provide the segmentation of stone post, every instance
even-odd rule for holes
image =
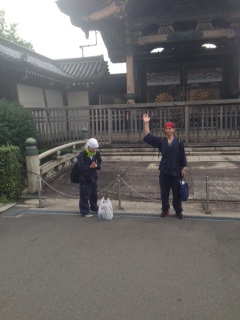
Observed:
[[[82,131],[81,137],[83,141],[84,140],[88,139],[88,132],[87,128],[82,128],[81,132]]]
[[[89,141],[88,134],[88,129],[84,127],[83,127],[81,131],[81,140],[85,140],[87,144],[88,139]]]
[[[37,177],[40,176],[40,165],[39,161],[38,150],[36,146],[36,140],[32,138],[28,138],[25,143],[26,143],[26,163],[27,175],[28,191],[30,194],[34,194],[38,192],[38,184]]]

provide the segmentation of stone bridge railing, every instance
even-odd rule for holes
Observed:
[[[65,167],[75,162],[76,162],[77,156],[79,152],[76,147],[79,146],[82,150],[86,143],[86,140],[82,140],[69,143],[60,146],[49,150],[39,155],[38,154],[37,143],[35,139],[29,138],[26,142],[26,167],[27,173],[28,193],[33,194],[39,192],[39,185],[40,177],[44,178],[49,177],[53,175],[57,172],[61,170]],[[50,157],[51,155],[51,160],[44,161]],[[68,152],[61,154],[63,150]]]

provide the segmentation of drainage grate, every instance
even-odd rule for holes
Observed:
[[[210,215],[204,216],[186,216],[188,215],[184,216],[184,219],[195,220],[205,220],[222,221],[233,221],[240,222],[240,217],[227,217],[211,216]]]
[[[240,222],[240,217],[226,217],[212,216],[208,215],[204,216],[184,215],[184,220],[203,220],[222,221],[233,221]],[[160,214],[148,214],[130,213],[117,213],[113,215],[115,216],[113,217],[123,217],[150,218],[161,218]],[[171,215],[162,219],[172,219],[172,218],[176,219],[177,218],[173,215]]]
[[[75,211],[49,211],[38,209],[14,208],[13,208],[6,210],[2,215],[2,216],[7,217],[12,217],[20,215],[18,214],[39,215],[56,215],[75,216],[79,216],[79,213]],[[182,220],[198,220],[205,221],[203,220],[214,221],[231,221],[240,222],[240,217],[225,217],[213,216],[209,215],[205,215],[201,216],[197,215],[184,215],[184,219]],[[114,217],[119,217],[140,218],[160,218],[161,220],[160,214],[156,214],[136,213],[116,213],[115,212]],[[162,219],[177,219],[174,215],[171,215],[169,216]]]

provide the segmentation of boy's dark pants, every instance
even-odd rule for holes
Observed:
[[[86,181],[82,182],[81,180],[79,184],[80,188],[80,197],[79,204],[80,214],[87,215],[85,214],[89,214],[90,209],[92,211],[98,212],[97,197],[97,181],[94,182],[94,183]]]
[[[180,193],[180,177],[178,176],[173,176],[165,174],[161,172],[160,173],[159,180],[161,192],[162,210],[163,211],[168,211],[170,207],[169,203],[169,199],[170,189],[172,190],[173,198],[173,207],[176,213],[180,213],[183,211],[182,208],[182,203]]]

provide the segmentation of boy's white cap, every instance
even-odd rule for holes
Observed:
[[[93,149],[95,149],[99,147],[98,141],[94,138],[90,138],[92,139],[89,139],[87,143],[87,147],[89,147]]]

